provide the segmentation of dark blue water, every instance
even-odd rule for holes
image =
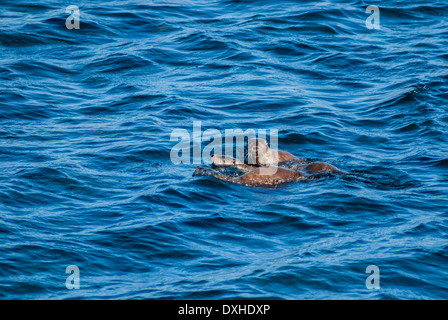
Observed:
[[[448,1],[392,1],[377,3],[362,1],[158,1],[0,1],[0,299],[129,299],[152,298],[189,299],[257,298],[303,299],[447,299],[448,295]],[[174,129],[192,130],[194,120],[202,122],[202,129],[279,129],[279,147],[301,157],[325,161],[351,173],[345,177],[332,176],[312,181],[285,184],[275,188],[253,188],[192,175],[197,163],[173,165],[169,154],[175,143],[169,139]],[[374,4],[380,8],[380,30],[366,28],[366,6]],[[66,29],[67,5],[77,5],[80,10],[80,29]],[[380,270],[380,289],[366,288],[366,267],[375,264]],[[80,271],[80,289],[66,289],[68,265],[76,265]]]

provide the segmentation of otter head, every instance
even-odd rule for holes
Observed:
[[[274,164],[272,151],[269,147],[267,141],[263,139],[253,139],[248,142],[248,164],[254,164],[260,166],[268,166]]]

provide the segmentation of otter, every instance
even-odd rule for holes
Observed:
[[[290,153],[285,151],[270,149],[266,140],[257,139],[249,140],[248,149],[248,165],[237,159],[215,155],[210,158],[213,168],[234,167],[243,172],[243,174],[237,177],[228,176],[213,169],[197,167],[193,176],[212,176],[221,180],[251,186],[274,186],[282,183],[299,181],[307,179],[314,179],[325,173],[330,173],[345,174],[333,166],[323,162],[312,162],[296,157]]]
[[[257,167],[252,165],[248,165],[241,161],[237,159],[236,159],[223,156],[212,155],[210,159],[214,168],[225,167],[235,167],[240,170],[246,172],[256,169]]]
[[[297,160],[298,162],[302,160],[297,158],[289,152],[279,150],[273,151],[268,145],[267,141],[263,139],[251,139],[248,143],[248,164],[254,164],[258,166],[263,166],[276,165],[279,163],[287,161]]]
[[[275,186],[283,183],[290,182],[298,181],[306,179],[306,176],[300,172],[291,170],[284,168],[276,168],[270,167],[273,173],[269,174],[263,173],[260,172],[261,168],[257,168],[242,175],[238,177],[233,177],[225,175],[215,170],[209,168],[205,168],[197,167],[193,175],[194,176],[212,176],[218,179],[243,185],[250,186]]]
[[[296,171],[301,170],[306,170],[309,174],[330,173],[337,173],[342,174],[344,173],[331,165],[323,162],[314,162],[304,159],[295,157],[295,156],[288,152],[280,150],[272,150],[268,145],[267,141],[263,139],[251,139],[248,144],[248,165],[237,159],[226,157],[222,157],[214,155],[210,159],[214,167],[234,166],[241,170],[246,171],[255,169],[256,167],[275,166],[286,168]]]

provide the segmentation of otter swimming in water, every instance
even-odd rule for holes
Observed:
[[[205,168],[197,167],[193,175],[194,176],[212,176],[221,180],[249,186],[273,186],[287,182],[291,182],[303,180],[307,177],[300,172],[287,169],[283,168],[275,168],[271,167],[273,172],[272,174],[261,174],[261,168],[257,168],[242,175],[237,177],[228,176],[213,169],[209,168]]]
[[[315,178],[317,174],[332,173],[345,174],[333,166],[323,162],[312,162],[296,157],[290,153],[285,151],[270,149],[266,140],[257,139],[249,140],[248,147],[248,165],[237,159],[213,155],[211,158],[213,168],[234,167],[244,173],[236,177],[228,176],[214,169],[197,167],[193,176],[212,176],[221,180],[245,185],[256,186],[274,186],[282,183],[298,181]]]
[[[263,139],[253,139],[248,142],[248,163],[257,165],[258,166],[263,166],[276,165],[283,162],[288,161],[295,160],[302,160],[295,157],[295,156],[288,152],[280,150],[272,150],[268,145],[267,141]]]

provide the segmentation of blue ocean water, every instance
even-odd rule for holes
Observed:
[[[0,299],[8,299],[350,299],[447,299],[448,295],[448,1],[296,1],[238,0],[192,1],[45,1],[1,0],[0,9]],[[253,188],[207,178],[191,177],[197,164],[172,164],[169,153],[176,143],[169,139],[174,129],[192,130],[194,121],[200,121],[203,129],[277,129],[279,147],[301,157],[326,161],[351,174],[266,188]],[[367,29],[368,5],[378,5],[380,12],[379,29]],[[68,5],[79,6],[80,29],[67,29]],[[79,289],[68,289],[66,268],[72,264],[79,268]],[[369,264],[379,267],[379,288],[367,289]]]

